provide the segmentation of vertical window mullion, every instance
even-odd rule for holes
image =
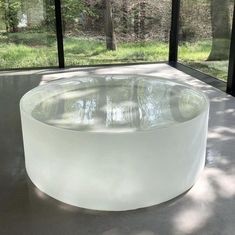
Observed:
[[[169,51],[169,62],[177,62],[178,58],[178,41],[179,25],[180,7],[180,0],[172,0],[172,5],[171,22],[170,36]]]
[[[59,68],[63,68],[65,67],[64,58],[64,53],[63,36],[62,22],[61,7],[61,0],[55,0],[55,12],[56,28],[57,42],[58,58],[59,64]]]
[[[235,96],[235,42],[234,44],[235,40],[235,2],[234,4],[233,19],[232,28],[231,39],[230,48],[229,63],[228,72],[227,89],[227,93],[231,94],[231,95]]]

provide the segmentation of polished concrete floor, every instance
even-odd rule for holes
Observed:
[[[19,235],[55,234],[104,235],[182,235],[186,234],[211,235],[235,235],[235,98],[228,95],[165,64],[144,65],[132,66],[87,68],[62,70],[47,70],[12,72],[0,72],[0,79],[0,211],[0,234],[6,235],[10,234]],[[206,168],[198,181],[188,192],[174,200],[160,205],[134,211],[120,212],[101,212],[81,209],[61,203],[39,191],[31,182],[27,176],[24,164],[24,157],[19,110],[19,100],[23,94],[34,87],[58,78],[79,76],[91,74],[106,74],[132,73],[161,76],[190,84],[206,93],[209,97],[211,106],[210,113]]]

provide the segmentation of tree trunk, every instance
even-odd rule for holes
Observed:
[[[140,35],[140,5],[139,0],[138,1],[134,10],[134,32],[137,39],[139,39]]]
[[[106,44],[107,50],[116,50],[117,48],[116,43],[116,39],[114,29],[113,19],[112,14],[112,9],[111,0],[105,0],[105,26]]]
[[[140,37],[143,41],[145,38],[145,20],[146,14],[145,7],[146,9],[146,4],[145,0],[141,0],[140,5]]]
[[[123,30],[122,30],[124,34],[127,34],[128,32],[128,2],[127,0],[123,0],[122,3],[122,22]]]
[[[9,27],[8,18],[8,14],[9,0],[6,2],[5,1],[4,8],[4,19],[6,28],[6,32],[9,32]]]
[[[231,30],[230,21],[229,6],[230,0],[211,0],[211,12],[212,34],[212,47],[208,60],[227,60],[229,56],[230,38]]]

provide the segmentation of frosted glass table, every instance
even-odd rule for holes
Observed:
[[[165,79],[136,75],[102,75],[63,79],[44,85],[35,88],[24,95],[20,102],[26,166],[27,173],[32,181],[39,189],[56,199],[69,204],[90,209],[119,211],[140,208],[158,204],[178,196],[190,188],[195,182],[204,167],[209,106],[207,98],[200,92],[190,87]]]

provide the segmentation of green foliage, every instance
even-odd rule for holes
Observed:
[[[205,61],[197,62],[188,61],[184,63],[189,66],[205,73],[220,79],[226,81],[227,79],[228,61],[212,61],[214,62],[209,61]]]
[[[24,45],[6,44],[0,44],[0,62],[1,68],[18,68],[33,67],[52,66],[56,66],[57,62],[57,60],[56,47],[46,48],[48,47],[38,48],[32,48]]]
[[[19,21],[18,17],[18,13],[21,7],[21,1],[19,0],[7,0],[9,1],[4,0],[0,0],[0,7],[2,12],[4,12],[4,19],[6,26],[6,30],[10,32],[16,32]]]
[[[162,43],[155,41],[144,43],[119,43],[118,51],[112,51],[106,50],[105,42],[92,39],[72,38],[65,38],[65,59],[67,65],[84,65],[103,64],[122,63],[126,63],[143,62],[147,61],[151,62],[167,60],[168,54],[168,44]]]
[[[7,34],[7,42],[18,45],[16,44],[22,44],[26,46],[35,47],[51,46],[52,45],[55,43],[56,38],[54,34],[42,32],[38,30],[37,31],[29,30],[31,31],[12,33]],[[0,40],[1,42],[1,37]]]
[[[63,26],[63,30],[66,31],[77,31],[81,29],[79,26],[81,25],[84,18],[88,16],[92,17],[96,17],[95,9],[87,5],[86,1],[84,0],[63,0],[62,5]],[[55,30],[55,9],[54,2],[53,0],[49,0],[47,1],[46,12],[46,16],[44,21],[47,26],[51,29]]]
[[[166,61],[168,57],[168,44],[157,41],[151,41],[143,43],[138,42],[119,43],[118,51],[107,51],[105,47],[105,41],[89,38],[68,37],[64,39],[65,51],[65,59],[67,65],[85,65],[123,63]],[[13,33],[9,34],[8,38],[2,34],[0,37],[0,68],[13,68],[32,67],[57,66],[57,58],[56,41],[53,35],[40,32],[21,32],[19,33]],[[226,80],[227,74],[228,62],[224,61],[208,62],[206,60],[211,50],[211,41],[208,40],[195,43],[185,43],[179,46],[179,56],[182,61],[192,67],[199,70],[221,79]]]
[[[55,22],[55,7],[54,0],[46,0],[45,2],[45,6],[46,12],[44,20],[42,23],[42,27],[45,27],[46,26],[49,31],[54,31],[54,32],[56,31]]]
[[[179,59],[185,64],[193,68],[201,71],[205,73],[218,78],[222,80],[227,80],[228,61],[207,61],[207,59],[211,51],[212,44],[212,40],[202,40],[204,41],[200,41],[193,43],[189,43],[189,42],[181,44],[179,47]]]
[[[211,40],[201,40],[203,41],[199,41],[192,43],[193,42],[188,42],[180,44],[179,47],[179,56],[180,60],[185,61],[203,61],[207,60],[208,56],[209,55],[211,50],[212,44]]]
[[[86,1],[79,0],[64,0],[63,3],[63,19],[67,27],[70,29],[73,27],[78,25],[78,24],[85,15],[92,16],[94,16],[95,15],[93,11],[88,6],[86,3]]]

